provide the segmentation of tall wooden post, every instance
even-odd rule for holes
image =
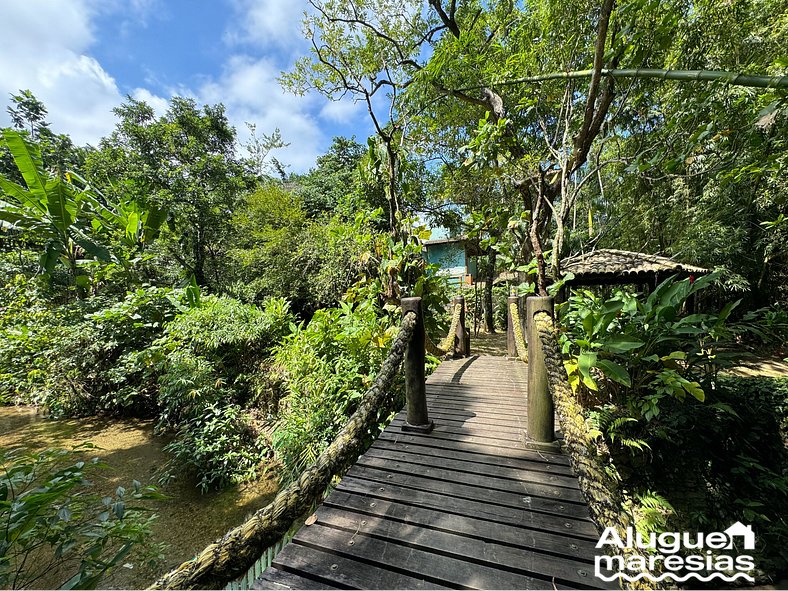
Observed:
[[[527,343],[529,359],[528,366],[527,433],[528,439],[525,445],[539,449],[553,449],[558,446],[555,440],[554,410],[552,397],[549,387],[544,355],[534,318],[538,312],[547,312],[552,318],[553,314],[553,298],[532,296],[526,299],[526,315]]]
[[[407,313],[412,311],[416,314],[417,320],[413,334],[406,348],[404,360],[404,368],[406,391],[407,413],[406,421],[402,426],[403,431],[427,433],[433,429],[434,423],[428,417],[426,397],[425,372],[425,332],[421,298],[417,297],[402,298],[401,305],[403,316]]]
[[[469,348],[466,342],[465,313],[465,297],[461,295],[454,298],[453,302],[454,308],[459,304],[461,308],[460,315],[455,334],[453,357],[458,358],[469,356]]]
[[[518,357],[516,346],[514,327],[514,319],[511,312],[512,303],[519,308],[519,298],[515,296],[509,296],[507,300],[507,316],[508,320],[507,331],[507,357],[510,359],[517,359]]]

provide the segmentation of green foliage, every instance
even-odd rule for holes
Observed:
[[[103,188],[150,208],[167,213],[167,223],[155,250],[157,264],[163,267],[174,266],[182,277],[194,275],[199,286],[220,283],[221,263],[218,259],[219,246],[230,231],[231,212],[237,207],[243,191],[253,184],[253,175],[235,153],[235,131],[228,121],[222,105],[198,107],[193,100],[175,97],[164,116],[157,118],[152,108],[143,102],[131,99],[114,111],[120,119],[113,134],[101,140],[97,151],[89,155],[85,168],[87,176]]]
[[[275,405],[267,380],[265,361],[271,349],[290,329],[294,320],[287,302],[281,299],[268,299],[263,309],[226,297],[209,296],[201,298],[201,304],[181,314],[166,326],[165,333],[142,355],[158,376],[158,427],[175,430],[176,438],[165,449],[174,455],[168,469],[168,478],[183,468],[196,475],[202,490],[254,478],[258,467],[265,456],[265,447],[250,418],[240,407]]]
[[[284,297],[290,301],[294,312],[307,317],[318,308],[335,305],[344,293],[369,266],[369,254],[375,239],[369,214],[360,212],[349,222],[336,215],[319,221],[309,221],[299,197],[276,184],[270,182],[248,196],[244,206],[237,211],[233,220],[235,245],[227,254],[231,264],[225,286],[226,292],[244,301],[259,302],[270,297]]]
[[[609,389],[621,392],[623,386],[636,394],[626,397],[629,414],[650,421],[659,415],[661,401],[667,397],[683,401],[689,396],[702,403],[705,398],[704,387],[710,386],[720,368],[730,363],[733,354],[723,349],[731,334],[724,324],[736,303],[727,306],[718,314],[692,314],[680,316],[689,297],[710,285],[720,274],[713,273],[695,281],[666,279],[646,299],[618,290],[610,299],[602,300],[586,289],[578,291],[570,299],[561,321],[567,329],[562,338],[562,351],[570,357],[565,363],[570,383],[575,391],[581,388],[594,392],[599,389],[598,381],[602,376],[607,380]]]
[[[202,297],[201,305],[185,312],[168,324],[163,335],[145,354],[156,368],[160,388],[158,393],[159,425],[177,428],[185,421],[203,416],[205,406],[221,401],[248,404],[258,395],[260,365],[274,345],[288,332],[293,321],[287,302],[281,299],[269,299],[262,309],[227,297],[219,296]]]
[[[68,135],[53,132],[47,119],[47,107],[29,90],[20,90],[18,94],[11,94],[11,103],[7,108],[13,128],[23,133],[40,146],[44,168],[49,171],[81,170],[88,148],[76,147]],[[0,175],[18,184],[22,184],[24,180],[17,167],[7,146],[0,144]]]
[[[771,352],[776,348],[785,347],[788,342],[788,311],[777,306],[761,308],[749,311],[744,314],[740,322],[736,323],[736,328],[744,337],[754,342],[757,347]]]
[[[664,492],[678,512],[672,523],[686,530],[721,530],[736,520],[752,524],[757,534],[759,567],[775,576],[788,571],[788,553],[785,545],[788,540],[788,523],[783,509],[788,503],[788,455],[784,444],[788,429],[788,380],[768,378],[737,378],[722,376],[705,404],[691,414],[675,408],[661,417],[661,428],[670,434],[669,438],[652,439],[652,461],[641,467],[638,480]]]
[[[335,137],[326,154],[318,157],[314,168],[307,173],[295,179],[298,185],[298,194],[309,217],[316,218],[326,214],[330,215],[343,208],[357,194],[362,192],[363,186],[359,168],[364,152],[364,147],[352,138]]]
[[[156,410],[155,381],[138,358],[138,353],[150,345],[163,331],[165,323],[174,319],[177,313],[188,309],[186,296],[183,290],[147,287],[128,293],[122,301],[116,303],[97,297],[53,308],[42,300],[34,282],[19,276],[3,289],[8,295],[10,304],[0,320],[0,373],[3,377],[0,393],[26,403],[44,405],[55,415],[92,414],[103,411],[117,413],[149,415]]]
[[[98,465],[97,457],[88,463],[77,458],[92,448],[89,443],[71,450],[51,449],[36,453],[24,453],[18,450],[0,450],[0,584],[5,588],[35,588],[41,586],[41,577],[52,577],[52,570],[62,579],[62,588],[92,589],[96,587],[103,576],[123,561],[135,555],[137,560],[152,562],[160,558],[161,546],[149,543],[150,527],[155,517],[137,503],[142,500],[163,498],[153,487],[143,487],[135,480],[131,492],[119,486],[114,495],[102,498],[90,492],[89,469]]]
[[[318,310],[307,325],[294,326],[293,331],[275,351],[275,363],[282,373],[287,394],[281,401],[280,417],[274,433],[273,443],[276,456],[283,465],[285,480],[295,477],[319,455],[334,438],[344,423],[356,408],[358,401],[370,385],[387,352],[388,347],[396,333],[396,328],[388,318],[381,316],[372,301],[366,300],[356,304],[342,303],[340,308]]]
[[[20,132],[4,128],[3,138],[26,185],[22,186],[0,175],[0,188],[3,197],[0,201],[0,221],[5,222],[37,244],[40,251],[39,264],[42,271],[51,277],[58,263],[63,265],[71,275],[70,287],[83,297],[91,283],[90,268],[100,264],[128,269],[130,253],[155,236],[164,218],[161,211],[155,208],[142,208],[137,201],[128,200],[118,203],[109,203],[107,198],[73,171],[53,176],[44,169],[40,146],[30,141]],[[124,248],[109,248],[112,237]]]
[[[719,531],[738,520],[757,528],[759,567],[774,575],[788,568],[788,555],[784,550],[788,526],[780,508],[788,504],[788,458],[784,444],[788,425],[788,381],[763,378],[730,378],[719,372],[741,354],[734,339],[743,329],[728,326],[727,320],[735,304],[728,305],[718,314],[686,313],[687,298],[706,288],[717,277],[710,275],[694,282],[667,280],[645,298],[619,291],[606,300],[582,290],[570,298],[562,313],[564,351],[570,355],[566,365],[570,381],[586,407],[586,420],[592,439],[603,439],[612,454],[611,470],[628,493],[639,531]]]
[[[258,476],[258,469],[266,454],[266,450],[259,436],[251,426],[249,417],[236,404],[218,403],[206,403],[203,399],[199,408],[191,411],[191,416],[182,423],[174,440],[164,448],[172,457],[165,479],[174,476],[174,470],[195,474],[198,480],[198,485],[203,492],[225,486],[231,483],[237,483],[253,479]]]
[[[26,185],[22,186],[0,176],[0,187],[3,197],[0,201],[0,220],[30,233],[45,245],[40,258],[41,269],[50,273],[59,261],[63,262],[73,274],[78,286],[85,287],[77,278],[77,262],[81,252],[103,261],[110,261],[110,252],[93,238],[94,230],[90,222],[96,218],[96,211],[104,206],[89,192],[76,190],[66,178],[50,176],[44,169],[39,148],[20,133],[9,129],[3,129],[3,138]]]

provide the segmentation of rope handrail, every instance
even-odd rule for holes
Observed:
[[[528,363],[528,353],[525,336],[523,335],[522,324],[519,313],[519,307],[515,302],[511,302],[509,306],[509,313],[512,318],[512,324],[516,348],[518,356],[523,362]]]
[[[634,528],[635,521],[627,506],[625,495],[618,480],[608,469],[612,461],[611,452],[606,443],[591,434],[585,419],[584,409],[569,385],[551,314],[539,311],[534,315],[533,320],[543,353],[549,386],[564,439],[564,446],[567,451],[573,471],[578,478],[581,490],[588,503],[592,519],[600,531],[611,526],[623,536],[629,526]],[[646,579],[628,584],[630,589],[664,589],[664,584]],[[622,549],[621,554],[625,556],[634,550]],[[651,573],[659,576],[659,571]]]
[[[288,531],[295,520],[307,510],[327,488],[332,478],[343,471],[354,461],[361,449],[364,435],[372,423],[376,421],[381,408],[388,408],[393,402],[389,391],[417,324],[417,315],[411,312],[404,314],[399,332],[372,385],[363,396],[357,409],[333,441],[308,468],[303,471],[299,478],[278,493],[271,503],[255,512],[252,517],[208,546],[192,559],[183,563],[154,582],[148,589],[182,589],[198,587],[218,588],[216,581],[226,582],[241,575],[255,562],[261,549],[271,546]]]
[[[451,353],[453,348],[455,337],[461,316],[463,304],[458,302],[454,306],[451,323],[447,336],[437,345],[430,339],[429,335],[425,333],[425,344],[427,352],[436,357],[442,357]]]

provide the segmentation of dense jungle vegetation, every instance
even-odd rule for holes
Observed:
[[[97,415],[154,418],[159,431],[171,434],[171,468],[164,477],[192,476],[203,491],[249,480],[272,468],[285,481],[300,473],[332,440],[371,382],[398,328],[400,296],[423,296],[429,332],[437,339],[448,328],[446,305],[454,290],[422,256],[422,243],[438,225],[478,242],[484,305],[478,319],[489,332],[506,324],[505,291],[544,294],[560,285],[563,257],[600,247],[659,254],[716,271],[700,280],[668,281],[646,295],[633,289],[577,290],[557,310],[568,379],[587,410],[587,421],[617,460],[610,468],[628,491],[628,505],[643,531],[717,529],[739,519],[757,529],[760,573],[776,578],[788,570],[788,378],[743,378],[727,370],[748,359],[783,358],[788,337],[788,55],[788,5],[770,0],[690,3],[633,1],[507,3],[315,0],[304,24],[316,49],[281,78],[289,91],[351,97],[366,104],[376,133],[363,144],[338,136],[307,174],[291,173],[269,153],[284,141],[273,129],[242,146],[222,107],[174,97],[163,115],[131,97],[116,108],[117,128],[95,146],[79,146],[50,126],[45,106],[27,89],[9,97],[13,128],[3,129],[0,147],[0,403],[35,405],[54,418]],[[2,451],[0,462],[0,586],[26,587],[25,558],[46,551],[74,566],[65,579],[73,587],[92,587],[145,538],[149,516],[126,501],[156,497],[155,489],[136,484],[103,501],[85,494],[86,450]],[[505,273],[509,286],[493,290],[493,280]],[[697,293],[697,311],[686,304]]]

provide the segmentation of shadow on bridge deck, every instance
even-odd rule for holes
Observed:
[[[594,577],[594,546],[598,536],[566,457],[525,448],[527,366],[500,357],[476,357],[444,362],[427,381],[428,406],[436,428],[428,435],[401,432],[405,412],[400,413],[318,509],[316,523],[303,527],[255,583],[256,589],[457,589],[529,589],[598,588],[610,586]]]

